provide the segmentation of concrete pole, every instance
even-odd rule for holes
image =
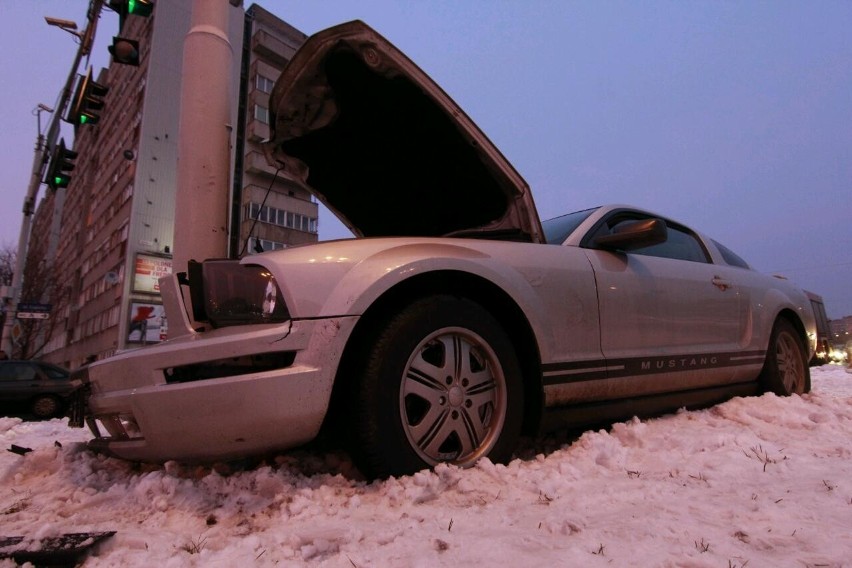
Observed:
[[[182,71],[183,77],[181,89],[173,263],[174,271],[185,271],[189,259],[223,258],[227,256],[230,174],[230,83],[233,52],[227,33],[230,3],[226,0],[193,0],[190,30],[185,39]]]

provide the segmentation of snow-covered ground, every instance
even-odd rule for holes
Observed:
[[[244,471],[224,471],[168,463],[165,467],[139,466],[95,455],[84,447],[87,431],[67,428],[64,421],[26,422],[16,418],[0,418],[0,450],[15,444],[35,450],[24,456],[0,451],[0,536],[42,537],[69,532],[117,530],[92,551],[84,566],[327,566],[331,567],[540,566],[840,567],[852,565],[852,376],[836,365],[812,369],[813,392],[807,396],[739,398],[706,410],[615,424],[610,430],[588,431],[577,439],[551,439],[537,442],[547,453],[528,447],[508,466],[496,466],[487,461],[468,471],[445,466],[404,478],[368,483],[351,476],[352,466],[343,455],[301,451],[283,455],[273,463]]]

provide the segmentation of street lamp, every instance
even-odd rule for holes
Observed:
[[[96,21],[99,16],[104,0],[91,0],[88,16],[88,24],[86,29],[81,32],[77,31],[78,27],[74,21],[46,16],[44,18],[46,23],[51,26],[57,27],[75,36],[80,41],[80,55],[89,55],[93,41],[96,24]]]
[[[42,132],[41,123],[41,112],[54,113],[54,108],[48,106],[40,102],[35,109],[33,109],[32,113],[37,119],[37,143],[36,150],[38,151],[42,149],[44,144],[44,136]]]
[[[80,32],[76,31],[78,26],[74,21],[45,16],[44,19],[48,25],[57,27],[73,35],[82,40],[83,36]]]

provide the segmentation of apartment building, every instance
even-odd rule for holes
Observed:
[[[34,218],[34,235],[50,236],[47,246],[34,246],[28,257],[28,266],[51,259],[49,274],[57,283],[49,298],[53,306],[50,322],[40,322],[38,357],[73,368],[88,361],[107,357],[119,350],[139,347],[166,339],[168,328],[156,278],[170,273],[174,233],[183,41],[190,27],[192,0],[159,1],[151,17],[128,16],[120,35],[139,42],[139,66],[114,63],[94,74],[95,81],[109,88],[98,124],[77,127],[73,148],[78,154],[69,188],[47,193]],[[307,191],[275,176],[275,169],[267,164],[259,144],[269,135],[268,95],[282,69],[306,36],[261,7],[253,5],[246,9],[230,6],[229,37],[234,54],[231,84],[232,116],[229,253],[231,258],[318,240],[317,204]]]

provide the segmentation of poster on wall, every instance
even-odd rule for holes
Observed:
[[[159,293],[159,278],[165,276],[172,274],[172,259],[155,255],[139,253],[136,257],[134,270],[133,283],[132,288],[134,292],[153,293]]]
[[[127,343],[138,343],[145,344],[156,343],[165,340],[167,335],[167,324],[165,312],[163,305],[159,304],[136,302],[132,302],[127,339]]]

